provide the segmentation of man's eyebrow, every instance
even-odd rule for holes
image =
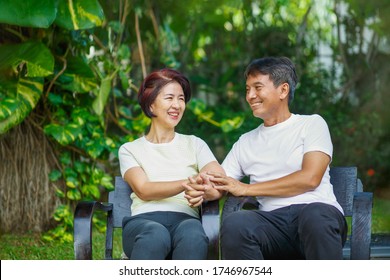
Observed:
[[[260,85],[261,86],[265,85],[261,82],[255,82],[250,85],[255,86],[259,86]],[[246,86],[249,86],[249,84],[246,84]]]

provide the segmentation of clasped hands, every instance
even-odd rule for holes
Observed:
[[[189,207],[197,207],[201,205],[205,201],[210,201],[218,199],[222,197],[225,193],[229,192],[236,196],[241,196],[245,195],[247,186],[239,181],[230,177],[226,176],[222,173],[210,172],[205,173],[201,173],[194,177],[189,177],[187,182],[182,184],[185,190],[185,194],[184,196],[188,201]]]

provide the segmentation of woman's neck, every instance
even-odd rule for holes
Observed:
[[[175,135],[175,131],[172,129],[166,129],[168,130],[163,129],[159,129],[155,127],[152,125],[149,131],[145,136],[146,140],[150,141],[149,142],[157,144],[162,143],[168,143],[172,141],[174,139]]]

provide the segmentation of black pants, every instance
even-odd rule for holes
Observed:
[[[135,260],[161,260],[165,259],[184,260],[201,260],[207,258],[208,240],[201,223],[200,220],[184,213],[165,211],[167,212],[152,212],[124,218],[123,221],[122,241],[124,251],[128,258]]]
[[[333,206],[322,203],[305,204],[293,205],[268,212],[256,210],[244,210],[235,212],[229,215],[223,222],[221,232],[221,241],[222,259],[322,259],[326,260],[337,259],[342,259],[342,249],[346,240],[347,230],[347,224],[345,219],[341,212]]]

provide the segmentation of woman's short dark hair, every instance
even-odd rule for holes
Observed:
[[[183,90],[185,97],[185,104],[189,101],[191,97],[191,90],[189,81],[184,75],[177,71],[169,68],[165,68],[163,69],[157,70],[150,73],[144,80],[138,91],[138,101],[142,109],[146,116],[151,118],[156,116],[151,112],[150,107],[153,103],[163,87],[172,82],[176,82],[179,83]]]
[[[263,58],[257,59],[250,63],[246,69],[245,74],[246,79],[250,76],[260,74],[265,75],[269,75],[269,79],[273,82],[276,87],[286,82],[289,84],[289,104],[293,100],[296,87],[298,80],[294,64],[289,58],[285,57],[267,57]]]

